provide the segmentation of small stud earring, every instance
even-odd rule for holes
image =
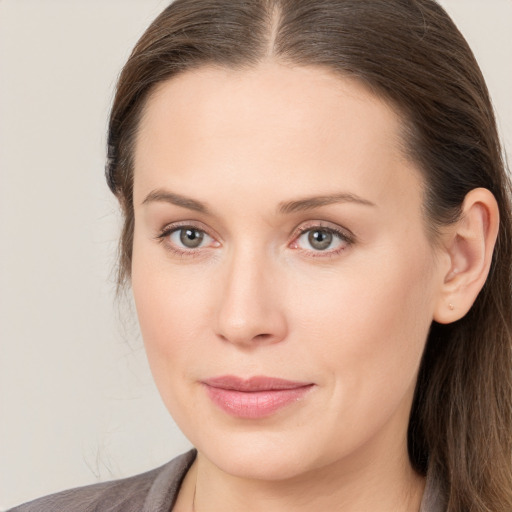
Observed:
[[[455,308],[455,306],[454,305],[450,303],[449,305],[449,309],[453,311]]]

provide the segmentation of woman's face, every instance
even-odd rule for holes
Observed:
[[[133,291],[148,358],[161,395],[172,416],[203,457],[222,470],[235,475],[274,479],[290,477],[338,462],[351,472],[373,461],[406,456],[406,430],[418,367],[443,278],[422,217],[422,184],[419,172],[403,154],[400,120],[392,109],[356,82],[313,68],[294,68],[267,62],[252,70],[237,71],[215,68],[189,71],[162,84],[150,98],[142,119],[136,144],[134,188],[135,225],[132,276]]]

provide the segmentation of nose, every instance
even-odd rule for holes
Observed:
[[[286,338],[287,328],[281,281],[278,277],[278,269],[263,257],[249,254],[245,256],[239,254],[234,256],[224,270],[223,277],[222,295],[218,304],[216,334],[224,341],[248,348],[279,342]]]

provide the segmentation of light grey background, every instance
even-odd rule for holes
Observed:
[[[120,319],[114,303],[113,269],[119,222],[116,205],[106,187],[103,176],[106,121],[117,74],[138,37],[168,0],[0,0],[0,509],[64,488],[125,476],[154,467],[189,447],[161,404],[149,372],[135,322]],[[491,90],[509,157],[512,146],[512,0],[443,0],[475,51]]]

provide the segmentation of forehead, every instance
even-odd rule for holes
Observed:
[[[241,183],[255,192],[269,193],[274,185],[285,184],[288,194],[302,194],[306,191],[327,193],[330,186],[342,186],[359,195],[374,195],[368,200],[376,201],[403,172],[409,172],[412,167],[402,152],[401,119],[390,105],[370,92],[365,86],[355,80],[337,75],[321,68],[287,66],[269,61],[252,69],[241,70],[207,67],[185,72],[159,85],[149,98],[140,123],[135,151],[135,196],[166,184],[157,182],[164,181],[173,187],[177,184],[184,194],[200,195],[208,190],[202,185],[224,178],[230,185]],[[419,181],[419,173],[414,173],[414,180]]]

